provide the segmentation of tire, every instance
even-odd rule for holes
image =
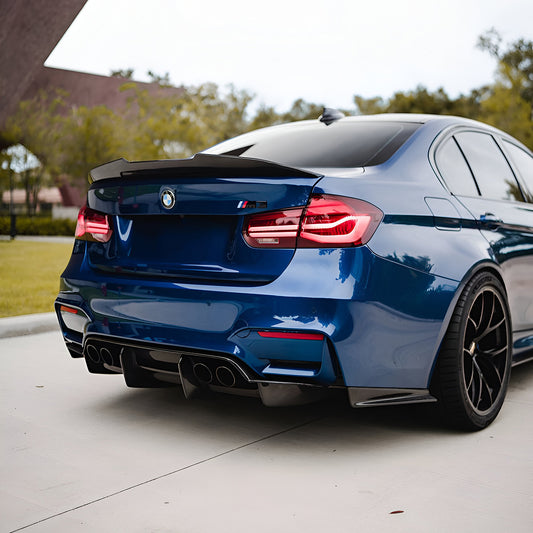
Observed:
[[[461,295],[454,311],[440,350],[432,385],[433,392],[438,398],[441,410],[447,420],[452,426],[472,431],[480,430],[488,426],[497,416],[503,404],[507,390],[510,373],[512,354],[512,333],[509,309],[504,288],[496,276],[489,272],[480,272],[469,281]]]

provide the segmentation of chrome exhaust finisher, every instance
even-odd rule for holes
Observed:
[[[86,354],[87,356],[93,363],[98,364],[101,362],[101,357],[100,353],[97,348],[93,345],[89,343],[86,347]]]
[[[114,366],[113,363],[113,357],[110,350],[106,347],[102,347],[100,350],[100,357],[103,363],[109,366]]]
[[[226,366],[219,366],[216,370],[216,377],[218,381],[222,386],[230,388],[235,386],[236,382],[236,376],[230,368]]]
[[[212,372],[209,367],[205,364],[201,362],[193,364],[193,374],[196,379],[201,383],[206,384],[210,384],[213,380],[213,376]]]

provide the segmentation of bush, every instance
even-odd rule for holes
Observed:
[[[38,217],[16,216],[16,229],[17,235],[63,236],[74,236],[76,222],[69,219],[53,219],[50,217]],[[11,221],[9,216],[0,216],[0,235],[10,235]]]

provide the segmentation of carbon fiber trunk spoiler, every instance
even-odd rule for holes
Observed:
[[[89,180],[91,184],[97,181],[118,178],[125,178],[129,176],[168,173],[180,173],[190,171],[201,174],[215,170],[221,174],[234,176],[242,175],[258,177],[314,177],[318,177],[322,175],[296,168],[285,166],[269,161],[257,159],[232,156],[199,153],[190,158],[184,159],[177,159],[146,161],[135,161],[131,162],[123,158],[115,160],[92,169],[89,174]]]

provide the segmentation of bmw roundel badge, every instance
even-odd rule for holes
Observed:
[[[165,189],[161,192],[160,199],[161,197],[161,202],[164,208],[168,209],[172,209],[174,207],[176,199],[175,200],[175,195],[173,191],[169,189]]]

